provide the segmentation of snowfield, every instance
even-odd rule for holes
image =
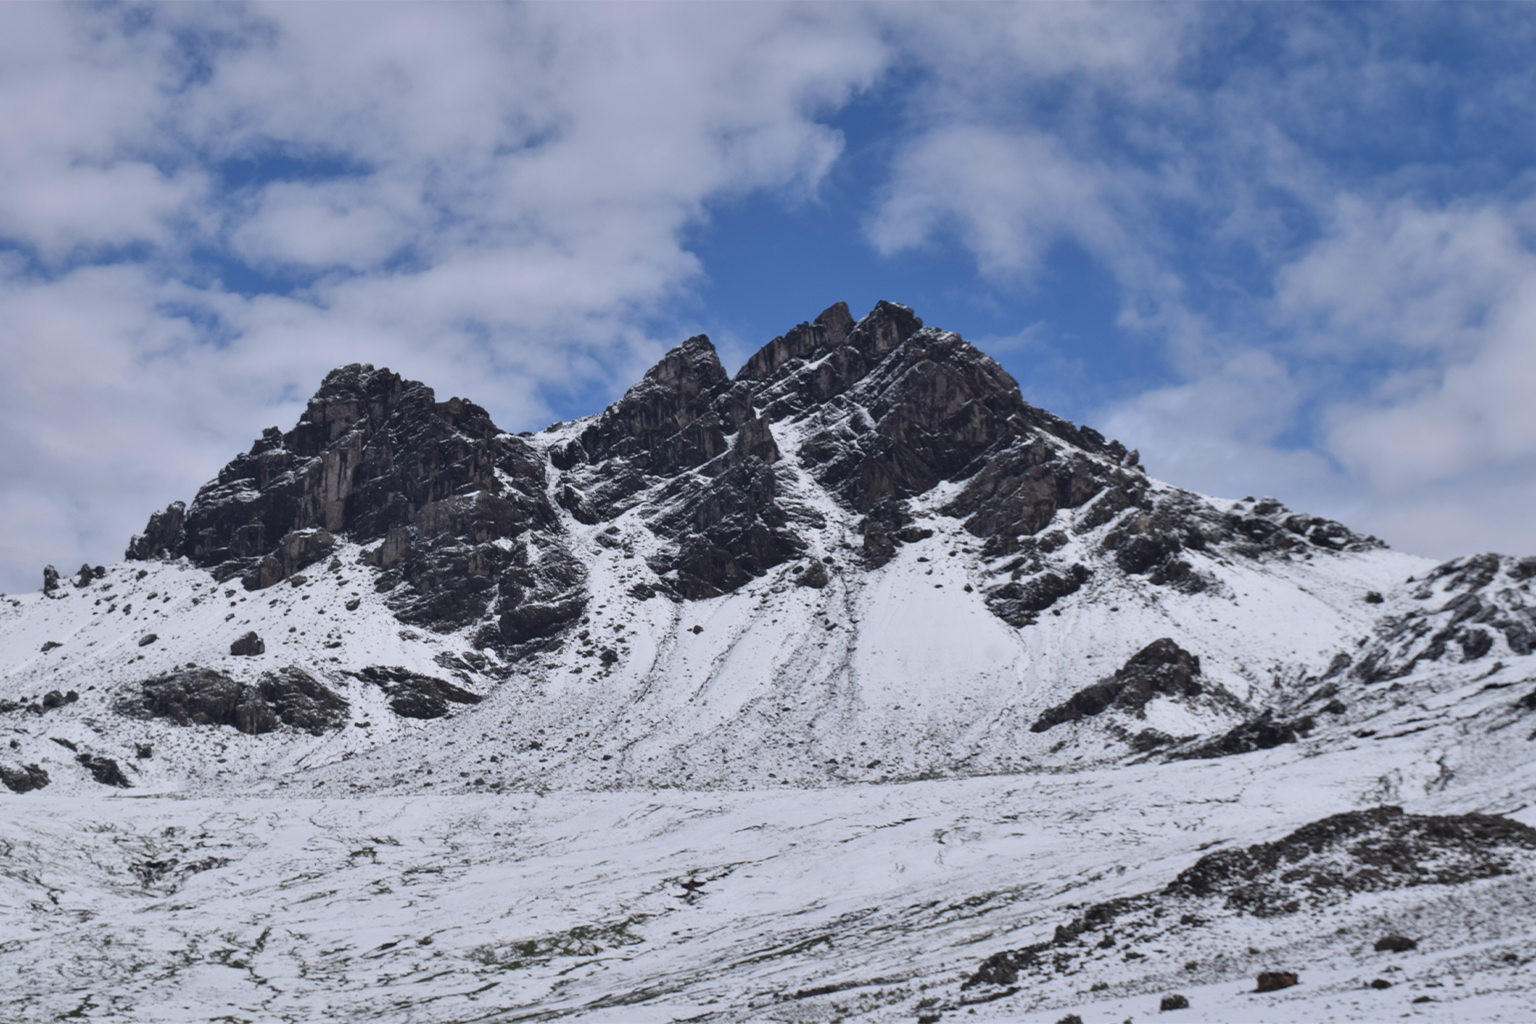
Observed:
[[[1418,813],[1500,812],[1536,825],[1528,725],[1510,724],[1536,658],[1508,658],[1493,674],[1432,670],[1356,693],[1344,715],[1298,743],[1212,760],[1103,762],[1104,734],[1085,731],[1050,763],[1030,765],[1027,724],[1052,676],[1086,681],[1132,652],[1133,638],[1171,632],[1201,651],[1208,673],[1244,699],[1370,633],[1358,592],[1397,584],[1429,563],[1384,551],[1227,573],[1223,598],[1090,594],[1041,629],[1012,630],[963,597],[977,560],[944,554],[963,540],[937,534],[859,584],[797,589],[767,578],[724,598],[685,604],[625,598],[622,553],[594,571],[593,627],[613,621],[627,655],[605,673],[571,646],[497,685],[471,678],[489,699],[439,720],[393,715],[378,688],[340,673],[379,663],[444,674],[436,658],[456,640],[400,628],[350,551],[304,584],[246,593],[181,564],[117,565],[91,586],[4,601],[5,696],[14,701],[71,684],[81,699],[38,714],[6,715],[15,759],[45,767],[53,784],[7,801],[0,940],[16,975],[4,988],[4,1019],[133,1021],[908,1020],[936,1012],[984,1020],[1124,1020],[1155,1012],[1162,993],[1188,997],[1177,1019],[1220,1021],[1528,1020],[1532,869],[1475,884],[1357,896],[1324,914],[1263,921],[1235,916],[1126,961],[1120,948],[1086,972],[980,1003],[960,985],[989,953],[1047,939],[1076,907],[1160,888],[1212,847],[1259,842],[1331,813],[1391,802]],[[263,735],[123,716],[112,709],[136,681],[189,662],[241,673],[293,662],[316,667],[350,700],[352,725],[318,738],[291,729]],[[125,764],[132,789],[101,787],[58,739]],[[1160,698],[1146,712],[1164,731],[1210,730],[1215,719]],[[1269,968],[1298,971],[1302,985],[1255,996],[1251,979]],[[228,655],[228,639],[253,628],[270,642],[255,659]],[[1395,930],[1421,939],[1409,954],[1374,953],[1371,942]],[[958,766],[937,779],[898,776],[939,759]]]

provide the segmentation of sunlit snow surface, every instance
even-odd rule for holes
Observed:
[[[1349,708],[1300,743],[1218,760],[1143,762],[1096,725],[1030,732],[1039,711],[1112,671],[1149,640],[1168,635],[1200,656],[1206,678],[1258,705],[1368,637],[1376,617],[1411,602],[1403,581],[1430,563],[1384,550],[1292,561],[1202,561],[1221,586],[1193,596],[1103,572],[1037,625],[1013,630],[986,611],[979,592],[992,570],[956,522],[932,516],[935,533],[877,572],[856,571],[848,517],[806,491],[826,520],[810,556],[833,559],[826,589],[797,588],[785,567],[724,598],[688,603],[630,598],[651,536],[631,514],[619,521],[622,544],[598,544],[595,527],[565,524],[589,550],[590,634],[495,674],[456,677],[487,699],[439,721],[396,718],[380,690],[342,673],[381,664],[449,678],[438,657],[470,651],[470,639],[406,629],[391,617],[353,546],[303,584],[249,593],[182,564],[120,564],[86,587],[0,600],[0,698],[17,701],[75,688],[78,703],[0,718],[5,761],[45,767],[53,783],[23,796],[0,791],[1,1019],[130,1021],[871,1020],[949,1019],[1114,1022],[1157,1015],[1160,996],[1178,991],[1191,1005],[1159,1019],[1201,1021],[1530,1020],[1535,888],[1528,871],[1465,885],[1356,897],[1327,911],[1263,920],[1226,916],[1174,941],[1106,951],[1081,970],[982,1004],[959,984],[991,953],[1046,939],[1087,903],[1161,888],[1208,849],[1267,841],[1328,814],[1388,802],[1418,813],[1500,812],[1536,824],[1531,728],[1509,710],[1536,674],[1536,657],[1441,665],[1347,695]],[[350,724],[319,738],[288,730],[261,736],[122,716],[114,709],[144,678],[191,662],[245,677],[293,663],[320,675],[351,702]],[[1213,735],[1239,720],[1229,706],[1157,700],[1124,728]],[[121,762],[134,788],[101,787],[56,738]],[[1255,996],[1253,976],[1271,968],[1298,971],[1300,986]],[[1374,953],[1373,940],[1393,930],[1421,938],[1414,953]],[[231,657],[229,641],[253,628],[268,642],[262,657]]]

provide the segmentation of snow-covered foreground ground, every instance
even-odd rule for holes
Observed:
[[[364,796],[343,798],[77,796],[9,801],[0,869],[0,946],[8,969],[0,1015],[4,1020],[454,1022],[561,1018],[598,1021],[948,1019],[1123,1021],[1157,1014],[1161,994],[1181,992],[1192,1005],[1160,1019],[1214,1021],[1527,1020],[1536,892],[1529,875],[1356,898],[1322,915],[1223,919],[1178,944],[1106,951],[1097,968],[974,1006],[959,985],[989,953],[1047,938],[1083,904],[1160,888],[1210,847],[1272,839],[1311,819],[1372,803],[1385,779],[1421,780],[1436,737],[1422,733],[1370,748],[1301,756],[1295,746],[1220,760],[813,790]],[[1414,812],[1502,811],[1535,823],[1530,773],[1500,771],[1402,804]],[[1295,969],[1303,983],[1279,993],[1251,995],[1256,972]],[[1394,930],[1420,938],[1414,953],[1374,953],[1373,940]],[[1395,982],[1389,990],[1364,987],[1377,976]]]

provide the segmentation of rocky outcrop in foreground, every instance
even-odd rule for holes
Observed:
[[[1137,950],[1152,942],[1179,943],[1223,916],[1277,917],[1341,903],[1356,894],[1388,892],[1429,885],[1452,886],[1531,870],[1536,864],[1536,829],[1500,816],[1475,813],[1445,816],[1408,814],[1391,805],[1337,814],[1306,825],[1279,840],[1205,855],[1160,891],[1090,905],[1073,921],[1057,926],[1053,940],[988,956],[965,986],[1014,986],[1023,976],[1074,973],[1107,956],[1142,958],[1148,954]],[[1412,949],[1413,939],[1393,937],[1378,943],[1377,949]]]

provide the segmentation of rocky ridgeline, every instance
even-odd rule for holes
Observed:
[[[1243,918],[1275,919],[1342,904],[1358,894],[1398,892],[1421,887],[1458,887],[1489,879],[1527,873],[1536,862],[1536,829],[1496,814],[1414,815],[1393,806],[1380,806],[1331,816],[1308,824],[1277,840],[1206,854],[1162,889],[1090,905],[1070,921],[1056,926],[1052,939],[988,956],[965,982],[964,989],[1033,986],[1064,976],[1091,976],[1110,965],[1136,961],[1150,973],[1173,966],[1157,961],[1186,958],[1201,943],[1221,951],[1213,963],[1185,962],[1184,969],[1193,982],[1227,981],[1246,970],[1261,951],[1236,945]],[[1411,937],[1386,933],[1367,943],[1375,952],[1398,953],[1414,950],[1419,942]],[[1266,970],[1258,975],[1257,991],[1271,991],[1298,983],[1295,973]]]
[[[1378,545],[1334,522],[1294,513],[1268,498],[1223,510],[1197,496],[1149,481],[1134,451],[1025,403],[1015,382],[996,362],[953,333],[928,328],[905,306],[883,302],[857,323],[842,302],[764,346],[732,379],[703,335],[681,343],[608,410],[576,425],[518,437],[497,429],[483,408],[458,398],[439,403],[429,387],[362,364],[329,373],[293,430],[270,429],[185,505],[179,502],[154,515],[126,552],[130,559],[187,558],[222,581],[237,578],[252,591],[270,586],[332,556],[338,535],[364,545],[399,620],[445,632],[475,625],[478,645],[507,651],[542,642],[582,617],[588,601],[583,561],[568,544],[560,509],[582,524],[604,524],[636,508],[659,544],[635,593],[689,600],[724,594],[806,552],[805,531],[825,526],[821,512],[793,499],[783,474],[787,463],[807,472],[858,520],[865,568],[883,566],[901,545],[929,535],[909,504],[945,482],[961,485],[940,512],[961,519],[989,557],[1006,559],[984,599],[997,616],[1021,628],[1088,581],[1096,567],[1055,557],[1070,538],[1051,525],[1065,508],[1078,535],[1114,523],[1100,542],[1101,563],[1159,584],[1196,592],[1210,584],[1183,554],[1204,549],[1253,558]],[[824,586],[827,571],[815,565],[799,582]],[[782,450],[780,435],[797,438],[794,451]]]
[[[1470,662],[1490,656],[1518,657],[1530,654],[1536,646],[1536,609],[1531,598],[1531,582],[1536,576],[1536,557],[1516,558],[1494,554],[1483,554],[1446,561],[1419,579],[1412,579],[1411,607],[1380,619],[1374,639],[1353,660],[1343,655],[1331,666],[1330,680],[1347,670],[1350,676],[1368,685],[1406,676],[1422,664],[1448,660]],[[1337,686],[1319,688],[1315,699],[1331,698]]]

